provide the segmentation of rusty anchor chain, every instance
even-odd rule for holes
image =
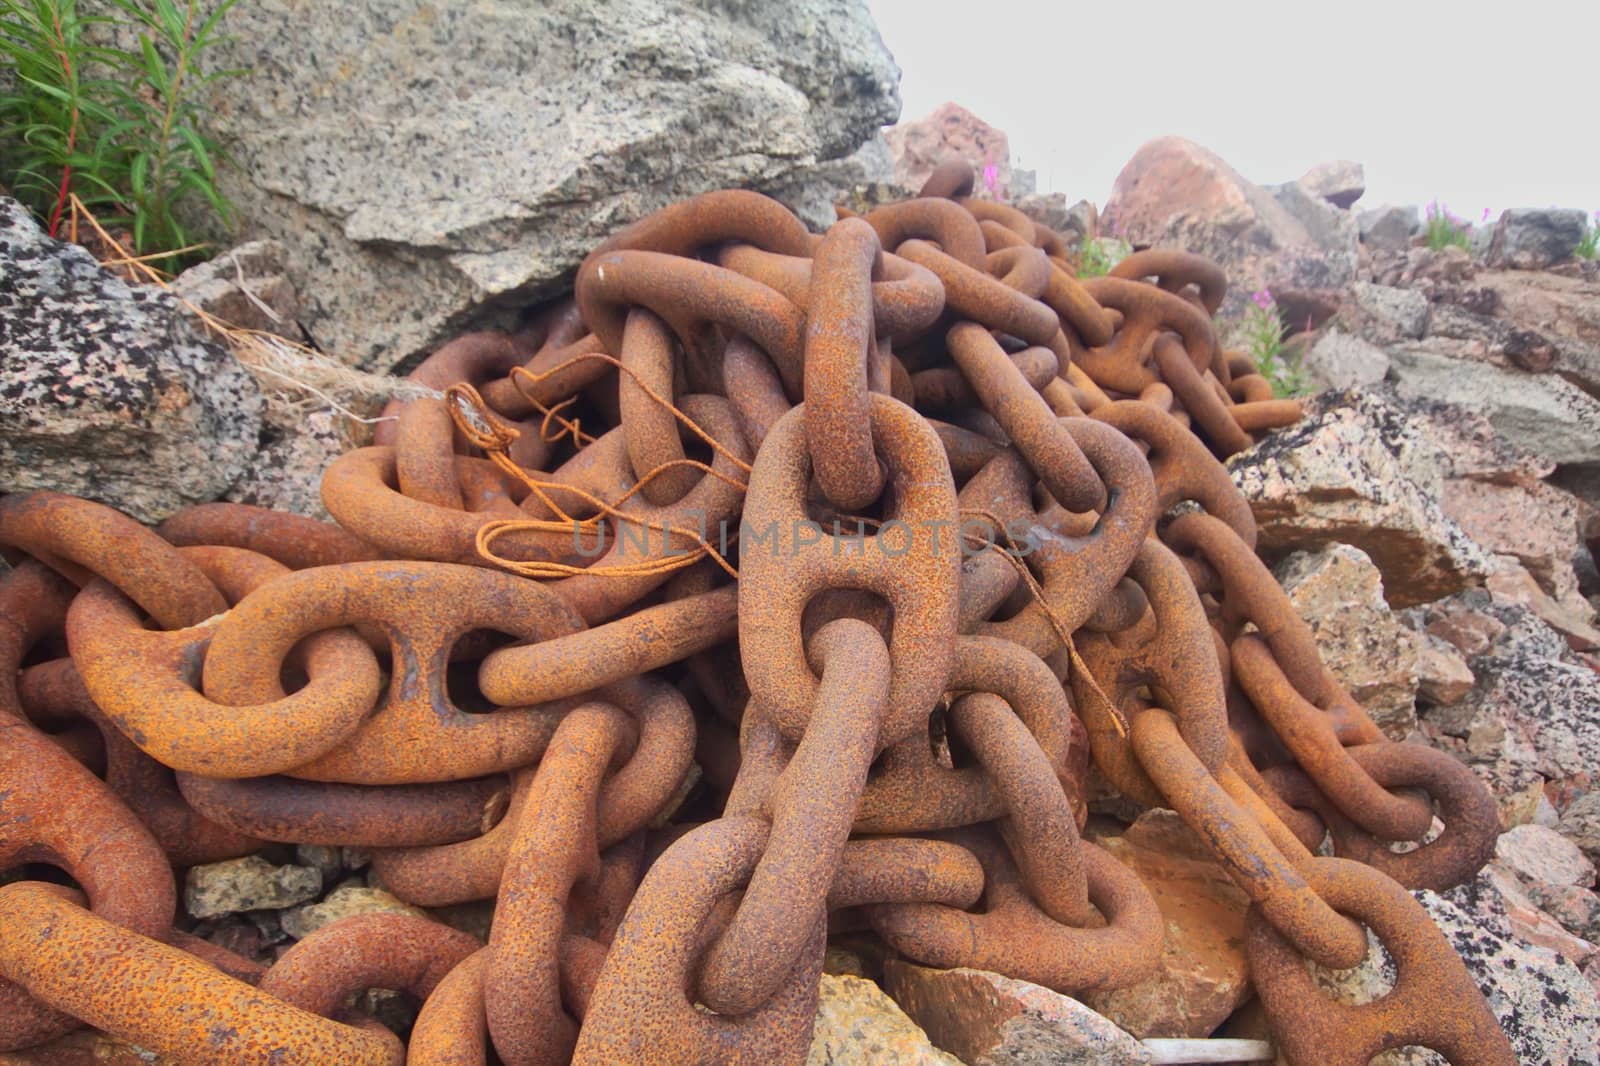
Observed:
[[[479,1065],[804,1061],[829,931],[869,935],[924,966],[979,966],[1074,993],[1128,986],[1159,970],[1164,926],[1134,870],[1081,837],[1091,772],[1132,803],[1177,810],[1251,899],[1247,943],[1257,993],[1290,1063],[1357,1062],[1384,1048],[1423,1043],[1464,1064],[1510,1063],[1510,1047],[1460,962],[1404,888],[1444,888],[1472,877],[1494,849],[1495,805],[1480,780],[1448,754],[1388,740],[1322,664],[1310,635],[1255,554],[1256,522],[1219,461],[1300,413],[1215,338],[1227,278],[1203,256],[1140,250],[1103,278],[1078,279],[1062,237],[1010,206],[974,198],[971,168],[950,163],[915,197],[812,232],[775,200],[737,189],[691,198],[631,224],[592,251],[574,291],[511,333],[473,332],[442,347],[410,376],[443,396],[392,404],[371,443],[331,462],[321,488],[333,524],[229,503],[192,507],[149,530],[108,506],[42,492],[0,500],[0,827],[0,1050],[71,1061],[93,1030],[181,1062]],[[194,937],[176,907],[177,870],[286,843],[370,847],[379,883],[421,908],[495,900],[487,944],[431,918],[369,913],[323,926],[266,968]],[[1401,970],[1395,992],[1359,1008],[1323,1001],[1304,964],[1354,965],[1373,930]],[[349,1004],[370,987],[402,990],[422,1007],[406,1041]]]

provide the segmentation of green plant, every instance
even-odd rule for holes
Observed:
[[[1471,251],[1471,224],[1451,214],[1446,207],[1437,201],[1428,203],[1425,214],[1425,232],[1427,245],[1430,249],[1437,250],[1453,245]]]
[[[1271,382],[1275,393],[1281,396],[1303,395],[1312,391],[1309,379],[1303,368],[1301,354],[1287,350],[1284,342],[1287,329],[1270,291],[1264,287],[1252,295],[1252,302],[1234,331],[1234,343],[1248,354],[1261,374]]]
[[[1132,253],[1132,245],[1120,236],[1108,238],[1098,238],[1085,235],[1077,248],[1077,276],[1082,277],[1095,277],[1104,276],[1122,260]]]
[[[1600,258],[1600,211],[1596,211],[1592,222],[1586,223],[1584,235],[1574,250],[1574,254],[1580,258],[1591,261]]]
[[[230,223],[233,211],[216,186],[216,168],[222,157],[218,143],[206,133],[198,92],[208,83],[238,71],[198,72],[199,57],[216,42],[217,23],[238,0],[220,0],[207,14],[197,0],[107,0],[109,15],[87,16],[76,0],[0,0],[0,57],[12,70],[15,84],[0,88],[0,176],[57,236],[69,198],[75,194],[108,224],[127,228],[138,253],[160,252],[167,266],[178,266],[177,251],[189,251],[190,235],[180,216],[189,201],[200,200],[224,223]],[[93,41],[137,40],[137,52]]]

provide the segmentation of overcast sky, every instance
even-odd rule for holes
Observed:
[[[1485,208],[1551,205],[1600,209],[1600,0],[1524,0],[1496,5],[1354,0],[1315,5],[1247,0],[1086,4],[1011,0],[869,0],[882,35],[902,70],[903,119],[918,118],[951,99],[1009,134],[1013,165],[1037,170],[1040,189],[1104,203],[1116,175],[1140,144],[1163,134],[1180,134],[1213,149],[1249,179],[1263,184],[1291,180],[1317,161],[1344,157],[1364,164],[1368,190],[1359,207],[1443,200],[1454,213],[1475,221]]]

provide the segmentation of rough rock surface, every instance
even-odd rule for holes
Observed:
[[[1460,955],[1511,1042],[1518,1062],[1584,1064],[1600,1063],[1600,997],[1578,967],[1554,951],[1516,938],[1504,900],[1487,873],[1443,895],[1425,890],[1413,893]],[[1316,973],[1323,987],[1344,1002],[1359,1003],[1374,999],[1391,988],[1397,974],[1387,953],[1373,950],[1363,964],[1346,971]],[[1443,1058],[1431,1053],[1408,1052],[1403,1055],[1374,1059],[1377,1064],[1443,1064]],[[1413,979],[1426,982],[1426,975],[1413,975]]]
[[[1347,544],[1334,544],[1315,552],[1296,552],[1282,561],[1274,571],[1296,611],[1310,626],[1325,665],[1382,729],[1394,739],[1403,739],[1415,726],[1415,701],[1418,685],[1418,653],[1416,636],[1396,620],[1384,597],[1383,578],[1366,553]]]
[[[1510,209],[1502,213],[1494,229],[1488,251],[1488,259],[1491,264],[1527,270],[1538,270],[1568,258],[1583,236],[1587,220],[1584,211],[1576,209]]]
[[[1531,824],[1514,827],[1501,835],[1496,844],[1495,859],[1524,881],[1559,886],[1591,887],[1595,878],[1595,867],[1576,844],[1549,828]]]
[[[1136,872],[1160,909],[1166,929],[1159,974],[1123,989],[1086,994],[1083,999],[1094,1009],[1137,1037],[1205,1037],[1249,998],[1248,964],[1243,951],[1244,917],[1249,900],[1212,857],[1201,840],[1171,810],[1146,810],[1123,835],[1094,839]]]
[[[1361,211],[1356,215],[1360,239],[1363,244],[1372,249],[1395,250],[1407,248],[1413,236],[1421,231],[1422,225],[1417,208],[1413,206],[1387,206]]]
[[[1513,445],[1556,464],[1600,464],[1600,435],[1593,430],[1600,422],[1600,401],[1555,374],[1533,374],[1435,354],[1421,348],[1401,347],[1391,351],[1392,370],[1400,396],[1443,401],[1483,413],[1501,436]]]
[[[156,521],[189,504],[214,499],[238,477],[256,451],[263,403],[255,382],[229,352],[201,338],[171,297],[157,288],[134,286],[104,270],[83,247],[49,239],[16,201],[0,197],[0,492],[53,489],[108,503],[145,521]]]
[[[960,105],[946,102],[924,117],[898,123],[885,132],[894,158],[894,183],[914,194],[938,165],[952,158],[959,158],[971,164],[977,177],[973,195],[992,196],[983,178],[985,166],[995,167],[995,191],[1004,196],[1013,184],[1009,142],[1006,134]]]
[[[1427,602],[1478,582],[1488,569],[1489,559],[1438,507],[1440,480],[1435,447],[1403,408],[1377,393],[1353,390],[1319,395],[1307,404],[1307,415],[1299,424],[1272,435],[1227,462],[1234,479],[1249,500],[1260,528],[1259,548],[1270,558],[1335,542],[1352,544],[1365,552],[1381,572],[1387,598],[1394,608]]]
[[[1246,180],[1220,157],[1198,145],[1178,137],[1162,137],[1144,144],[1119,173],[1103,213],[1110,226],[1121,226],[1134,244],[1172,246],[1211,256],[1226,268],[1230,282],[1227,310],[1238,310],[1254,290],[1269,287],[1283,305],[1286,297],[1315,293],[1332,295],[1354,279],[1356,266],[1355,227],[1338,230],[1336,242],[1319,246],[1315,235],[1267,190]]]
[[[312,900],[322,891],[321,873],[313,868],[294,865],[277,866],[258,856],[251,856],[191,867],[185,878],[184,907],[194,919],[248,911],[281,909]]]
[[[927,1035],[876,983],[861,977],[825,974],[821,976],[820,1001],[806,1066],[847,1066],[867,1062],[889,1066],[962,1066],[960,1061],[930,1043]]]
[[[1297,183],[1309,193],[1327,201],[1340,208],[1350,208],[1365,192],[1364,168],[1360,163],[1348,160],[1333,160],[1316,164],[1298,179]]]
[[[1430,633],[1422,633],[1416,644],[1417,650],[1418,699],[1431,704],[1450,705],[1457,703],[1470,692],[1475,682],[1475,676],[1458,649],[1443,639]]]
[[[1578,845],[1592,861],[1600,861],[1600,791],[1590,791],[1575,799],[1562,815],[1558,824],[1558,831]]]
[[[1152,1061],[1140,1042],[1080,1002],[1041,986],[977,969],[935,970],[892,959],[885,967],[885,984],[898,1003],[927,1031],[934,1042],[971,1066],[1130,1066]],[[878,1061],[867,1056],[854,1061]]]
[[[1322,388],[1344,389],[1375,384],[1383,380],[1389,370],[1389,356],[1383,349],[1361,338],[1333,329],[1319,332],[1303,356],[1302,366],[1314,384]]]
[[[300,307],[297,290],[287,274],[288,251],[280,241],[258,239],[230,249],[212,259],[184,271],[172,282],[173,293],[231,326],[276,334],[294,340],[302,340],[302,335],[297,323]]]
[[[1336,321],[1350,332],[1375,344],[1384,345],[1422,337],[1428,326],[1430,309],[1427,297],[1418,291],[1362,281],[1350,286],[1348,297],[1341,305]]]
[[[228,489],[225,498],[232,502],[252,504],[330,521],[320,495],[321,478],[328,465],[352,446],[341,426],[342,418],[327,409],[305,412],[292,408],[268,408],[263,423],[261,451],[245,472]]]
[[[1432,733],[1457,740],[1459,755],[1487,778],[1503,808],[1516,797],[1541,788],[1560,812],[1574,796],[1590,789],[1600,759],[1600,675],[1585,667],[1527,653],[1504,656],[1482,656],[1470,662],[1479,682],[1473,691],[1454,707],[1435,707],[1423,713],[1423,720]]]
[[[219,26],[224,43],[207,52],[209,69],[249,67],[253,77],[215,82],[207,107],[239,163],[223,183],[254,236],[275,236],[287,245],[296,275],[317,280],[303,292],[308,330],[326,351],[363,368],[388,369],[478,321],[551,294],[599,238],[681,196],[724,187],[793,187],[797,172],[850,155],[898,113],[897,70],[860,0],[806,0],[793,4],[717,4],[692,0],[623,0],[603,5],[567,0],[536,5],[490,0],[467,7],[410,0],[360,7],[264,0],[232,8]]]
[[[290,909],[280,914],[280,922],[285,932],[298,940],[322,927],[350,916],[369,913],[400,913],[422,918],[429,917],[422,909],[407,904],[381,889],[368,887],[357,880],[340,886],[319,901]]]

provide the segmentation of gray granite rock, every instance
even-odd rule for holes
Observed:
[[[1441,512],[1438,500],[1442,482],[1438,449],[1410,412],[1379,392],[1363,390],[1323,393],[1308,402],[1306,416],[1299,424],[1269,435],[1251,449],[1231,457],[1227,464],[1234,480],[1250,502],[1260,529],[1259,547],[1271,559],[1335,542],[1358,546],[1378,567],[1389,604],[1400,607],[1427,602],[1477,583],[1488,570],[1488,556]]]
[[[1600,861],[1600,790],[1587,792],[1573,801],[1562,814],[1557,826],[1558,831],[1578,845],[1592,861]]]
[[[784,188],[815,204],[818,193],[796,177],[817,164],[849,156],[898,113],[897,70],[862,0],[803,0],[790,4],[701,2],[697,0],[554,0],[536,5],[496,0],[465,6],[410,0],[355,6],[324,0],[260,0],[232,8],[219,26],[228,42],[207,52],[209,68],[246,68],[251,76],[215,82],[206,106],[239,163],[223,180],[250,237],[274,236],[288,247],[295,275],[304,280],[305,325],[324,350],[362,368],[388,369],[471,326],[540,300],[562,287],[585,252],[622,225],[684,195],[725,187]]]
[[[184,907],[191,917],[198,918],[251,911],[276,910],[313,900],[322,891],[322,875],[316,868],[296,865],[277,866],[258,856],[251,856],[191,867],[185,876]]]
[[[1526,373],[1437,354],[1422,347],[1391,348],[1391,372],[1400,396],[1443,401],[1483,413],[1501,436],[1515,446],[1557,464],[1600,464],[1600,401],[1558,375]]]
[[[287,273],[287,249],[275,239],[246,242],[181,273],[172,282],[173,293],[233,327],[272,333],[297,342],[303,339],[297,321],[300,311],[298,294]]]
[[[1502,265],[1517,269],[1542,269],[1568,258],[1584,235],[1587,218],[1583,210],[1575,209],[1519,209],[1504,211],[1494,228],[1487,251],[1487,258],[1492,265]]]
[[[296,513],[324,520],[331,518],[321,500],[320,485],[328,464],[353,446],[342,429],[343,418],[327,408],[307,410],[273,406],[265,412],[259,457],[226,493],[226,500]]]
[[[1356,216],[1360,241],[1372,249],[1397,250],[1408,248],[1413,237],[1421,231],[1422,225],[1418,209],[1413,205],[1403,207],[1387,206],[1358,212]]]
[[[1336,321],[1350,332],[1375,344],[1386,345],[1404,340],[1421,338],[1428,326],[1429,306],[1427,298],[1421,292],[1357,281],[1350,288],[1348,296],[1341,306]]]
[[[217,498],[241,474],[257,450],[263,400],[254,380],[228,351],[200,337],[173,298],[156,287],[134,286],[103,269],[82,246],[49,239],[17,202],[0,196],[0,492],[53,489],[105,502],[150,523],[188,505]]]
[[[1334,329],[1321,331],[1307,350],[1301,364],[1313,383],[1323,388],[1343,389],[1376,384],[1384,379],[1389,369],[1389,356],[1383,349],[1362,339]]]
[[[354,915],[373,913],[399,913],[421,918],[429,917],[423,910],[405,903],[384,890],[368,887],[355,880],[337,887],[322,900],[285,910],[280,916],[282,927],[287,934],[296,939],[302,939],[324,926]]]

